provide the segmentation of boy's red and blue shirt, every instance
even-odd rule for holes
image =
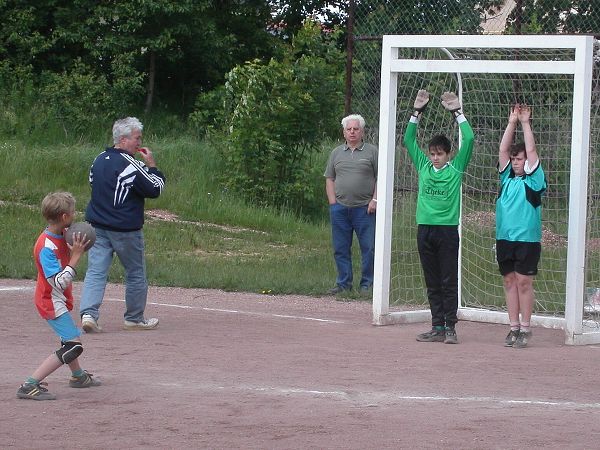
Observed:
[[[37,280],[34,298],[36,307],[41,317],[47,320],[54,319],[73,309],[72,281],[75,275],[75,270],[68,265],[70,258],[70,251],[63,236],[55,234],[46,229],[39,236],[34,246],[33,255],[37,270]]]

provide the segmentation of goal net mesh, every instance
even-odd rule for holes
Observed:
[[[417,174],[402,144],[402,136],[410,115],[415,95],[419,89],[429,90],[432,99],[419,124],[418,142],[423,150],[433,134],[445,134],[453,143],[454,150],[459,146],[458,127],[452,117],[440,104],[439,97],[445,91],[462,92],[463,109],[475,133],[475,144],[472,158],[464,177],[461,228],[461,306],[505,312],[504,292],[495,257],[495,203],[499,185],[497,168],[498,146],[507,123],[510,106],[516,102],[526,103],[532,107],[532,125],[541,162],[548,180],[548,189],[543,201],[543,224],[542,255],[534,285],[536,296],[534,314],[564,316],[565,309],[571,140],[571,121],[573,105],[573,75],[538,74],[492,74],[414,73],[398,73],[397,120],[397,144],[395,164],[390,294],[390,311],[396,306],[428,306],[424,281],[417,251],[415,214],[417,190]],[[600,301],[600,197],[600,120],[599,116],[600,96],[600,60],[594,62],[588,198],[577,200],[588,204],[586,259],[586,298],[585,318],[599,325]],[[423,59],[552,61],[573,60],[573,49],[451,49],[451,54],[441,49],[399,49],[399,59]],[[515,141],[522,141],[521,131],[518,127]],[[593,302],[596,298],[598,302],[597,312]]]

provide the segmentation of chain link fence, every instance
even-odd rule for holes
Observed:
[[[352,67],[351,74],[352,78],[347,89],[346,112],[358,112],[366,118],[368,126],[368,137],[375,138],[379,117],[379,94],[382,36],[388,34],[408,35],[413,34],[513,34],[590,34],[600,37],[600,2],[584,0],[369,0],[356,0],[348,2],[349,33],[351,34],[348,47]]]
[[[497,148],[510,103],[525,101],[533,108],[536,134],[550,182],[545,205],[543,270],[537,281],[540,301],[536,305],[537,313],[562,314],[564,310],[568,205],[569,201],[570,130],[573,104],[572,79],[530,74],[482,75],[470,74],[462,78],[465,108],[476,134],[478,150],[471,163],[464,188],[473,195],[463,200],[466,213],[463,266],[470,270],[470,278],[463,278],[463,297],[473,304],[495,296],[491,309],[504,307],[502,288],[490,286],[487,280],[496,280],[498,276],[492,251],[494,240],[493,206],[495,201]],[[591,35],[600,38],[600,2],[585,0],[356,0],[350,2],[348,12],[349,52],[352,65],[351,95],[346,101],[347,112],[361,113],[367,121],[366,140],[378,143],[382,35]],[[600,330],[600,101],[600,45],[597,40],[592,78],[592,117],[590,143],[590,161],[587,204],[588,214],[585,256],[587,305],[584,318]],[[405,204],[394,206],[394,221],[406,216],[396,239],[399,243],[393,257],[393,273],[400,275],[391,282],[396,294],[390,300],[395,303],[413,302],[417,298],[425,299],[414,241],[414,211],[416,180],[411,164],[403,159],[403,152],[398,152],[395,183],[399,199],[409,196]],[[401,143],[401,134],[415,94],[421,88],[432,89],[437,96],[444,90],[457,90],[457,81],[453,74],[430,74],[410,73],[398,78],[397,143]],[[503,58],[559,61],[562,55],[508,50]],[[482,231],[478,242],[469,235],[469,218],[474,222],[472,228]],[[467,59],[477,57],[469,54],[461,57]],[[490,266],[482,272],[485,263]]]

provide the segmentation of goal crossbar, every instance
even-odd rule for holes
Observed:
[[[478,61],[472,60],[468,61],[460,60],[428,60],[398,59],[390,63],[390,69],[395,72],[430,72],[479,73],[518,73],[522,74],[529,73],[563,74],[571,74],[575,73],[576,65],[574,61],[496,61],[492,60]]]
[[[564,74],[573,75],[573,110],[571,128],[571,164],[570,169],[567,265],[565,301],[565,317],[533,316],[533,325],[564,329],[566,344],[579,344],[600,343],[600,332],[587,328],[583,317],[585,274],[585,238],[587,211],[585,203],[578,200],[587,198],[588,163],[590,138],[591,94],[594,37],[589,36],[485,36],[415,35],[411,36],[383,36],[382,52],[379,137],[378,203],[376,229],[375,272],[373,295],[373,324],[380,325],[424,321],[430,318],[429,311],[390,312],[389,305],[390,290],[392,217],[394,196],[394,180],[398,74],[404,72],[493,73]],[[402,59],[398,57],[400,48],[465,49],[573,49],[571,59],[563,61],[475,60],[446,60]],[[459,319],[501,323],[507,323],[507,313],[462,307],[459,299]]]

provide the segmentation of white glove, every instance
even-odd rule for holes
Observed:
[[[444,92],[441,97],[442,104],[447,110],[451,112],[455,112],[461,109],[460,101],[456,95],[452,92]]]
[[[425,90],[423,89],[418,91],[417,96],[414,102],[414,108],[416,111],[423,112],[425,109],[429,101],[429,93]]]

